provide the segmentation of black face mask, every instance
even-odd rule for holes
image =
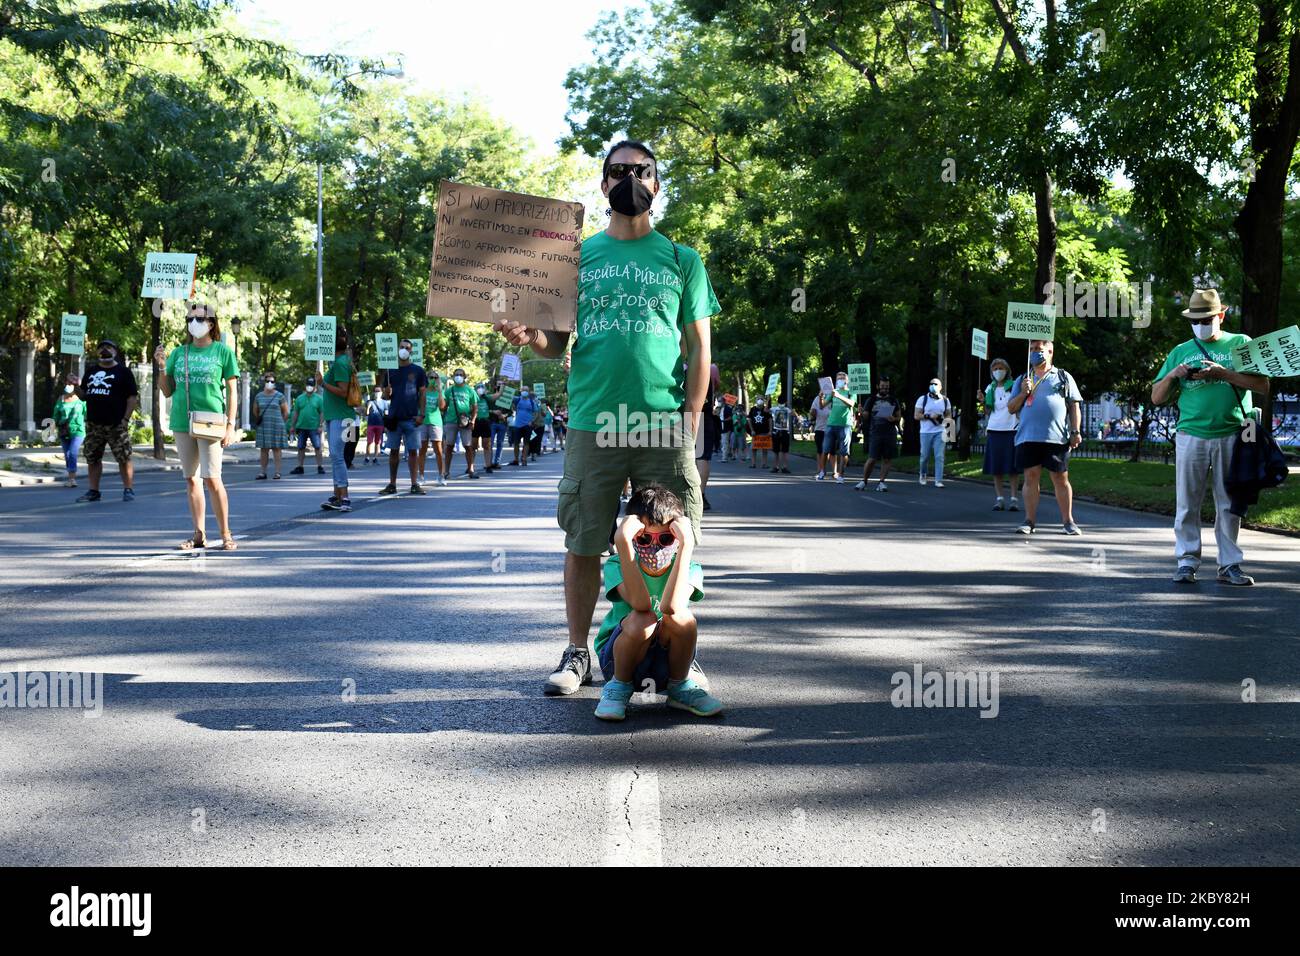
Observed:
[[[100,351],[98,355],[100,362],[112,362],[116,355],[110,351]]]
[[[608,197],[612,209],[625,216],[634,217],[641,215],[650,209],[655,195],[647,188],[635,174],[628,174],[610,190]]]

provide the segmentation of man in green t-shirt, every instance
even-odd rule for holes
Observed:
[[[1175,554],[1178,565],[1173,580],[1178,583],[1194,583],[1201,558],[1201,508],[1207,486],[1212,479],[1216,513],[1215,530],[1219,583],[1247,587],[1255,582],[1240,569],[1243,554],[1237,543],[1241,519],[1231,514],[1225,479],[1237,434],[1252,406],[1251,392],[1269,393],[1268,377],[1234,371],[1233,349],[1250,341],[1250,336],[1223,332],[1221,326],[1226,311],[1216,289],[1196,290],[1183,315],[1189,319],[1194,337],[1176,347],[1169,353],[1152,386],[1152,404],[1161,405],[1174,399],[1179,411],[1175,453],[1176,475]]]
[[[475,479],[480,477],[474,470],[475,452],[473,434],[479,410],[478,397],[472,387],[467,384],[465,369],[456,367],[453,372],[451,385],[446,388],[443,394],[446,404],[444,411],[444,436],[446,455],[446,477],[450,478],[451,462],[456,438],[458,435],[465,454],[466,468],[464,477]]]
[[[304,464],[307,444],[309,439],[314,450],[318,474],[324,474],[322,459],[321,432],[321,423],[323,412],[323,403],[321,395],[317,393],[315,378],[310,376],[305,383],[303,392],[296,397],[292,406],[289,424],[289,435],[292,439],[296,433],[298,450],[298,465],[289,472],[293,475],[304,475]]]
[[[600,557],[607,549],[625,482],[662,484],[680,498],[698,541],[702,508],[700,482],[694,459],[694,436],[707,393],[710,365],[710,317],[721,310],[699,254],[656,231],[650,225],[650,207],[660,188],[656,159],[650,147],[632,140],[613,144],[604,160],[601,187],[611,206],[609,227],[581,243],[577,324],[568,383],[569,417],[563,476],[558,485],[557,521],[566,533],[565,592],[569,638],[559,666],[543,687],[547,694],[571,694],[590,679],[589,631],[600,590]],[[511,319],[494,325],[514,346],[528,345],[538,356],[561,358],[569,342],[570,333],[530,328]]]
[[[336,331],[336,357],[323,376],[322,416],[325,422],[331,462],[333,493],[322,505],[322,509],[346,512],[352,511],[348,488],[348,479],[345,449],[347,442],[356,440],[355,409],[347,404],[349,388],[355,371],[349,352],[348,334],[341,328]]]
[[[834,390],[828,394],[819,395],[818,402],[822,408],[830,408],[822,451],[826,456],[836,482],[842,483],[849,459],[850,425],[856,406],[856,396],[848,387],[847,373],[839,372],[836,378]],[[817,480],[824,479],[824,470],[818,470]]]

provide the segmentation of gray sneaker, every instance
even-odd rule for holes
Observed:
[[[1172,579],[1174,583],[1187,584],[1196,583],[1197,579],[1196,574],[1196,568],[1190,565],[1181,565],[1177,569]]]
[[[555,672],[549,676],[544,686],[544,694],[549,695],[568,695],[574,693],[583,685],[592,683],[590,654],[587,649],[569,645],[564,650],[560,663]]]
[[[1253,577],[1243,573],[1239,565],[1236,564],[1218,569],[1217,582],[1234,586],[1250,586],[1255,583]]]
[[[1071,521],[1070,523],[1063,525],[1062,532],[1063,534],[1073,536],[1078,536],[1082,533],[1077,524]]]

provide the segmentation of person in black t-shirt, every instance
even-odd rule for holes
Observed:
[[[759,448],[759,445],[765,445],[770,443],[772,417],[765,398],[761,396],[756,399],[754,406],[750,411],[749,418],[751,433],[754,439],[753,450],[751,456],[751,468],[759,467],[759,454],[763,455],[761,468],[766,469],[768,465],[768,448]]]
[[[864,467],[863,479],[854,487],[858,490],[866,490],[876,460],[881,461],[881,475],[875,490],[882,492],[888,490],[885,482],[897,450],[897,437],[904,410],[902,404],[891,392],[891,384],[888,377],[883,377],[878,380],[876,390],[867,401],[862,414],[863,429],[867,437],[868,457]]]
[[[83,449],[88,467],[89,490],[76,500],[83,502],[99,501],[104,446],[108,446],[118,464],[124,487],[123,500],[134,500],[132,453],[129,429],[130,419],[139,403],[138,386],[133,374],[120,360],[120,351],[115,342],[106,339],[97,343],[98,363],[87,369],[81,381],[80,389],[87,405],[87,434]]]

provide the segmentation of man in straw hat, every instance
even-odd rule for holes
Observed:
[[[1176,441],[1176,476],[1175,555],[1178,565],[1173,580],[1178,583],[1194,584],[1201,559],[1201,507],[1211,474],[1216,511],[1215,526],[1219,583],[1249,587],[1255,580],[1241,571],[1242,552],[1237,543],[1241,519],[1229,512],[1231,502],[1224,483],[1236,437],[1252,404],[1252,391],[1268,394],[1270,381],[1264,376],[1233,371],[1233,349],[1252,340],[1247,335],[1223,332],[1222,323],[1226,310],[1216,289],[1196,290],[1183,314],[1190,321],[1193,337],[1175,347],[1168,355],[1153,384],[1151,398],[1156,406],[1175,400],[1179,411]]]

